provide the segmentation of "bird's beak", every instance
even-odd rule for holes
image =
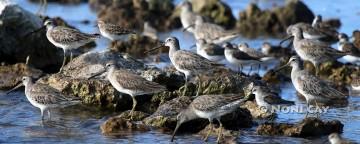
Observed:
[[[173,142],[175,135],[181,124],[180,121],[178,121],[175,129],[172,135],[171,142]]]
[[[20,87],[24,85],[23,84],[21,80],[20,82],[18,82],[16,86],[10,90],[6,92],[6,96],[7,95],[14,91]]]
[[[166,44],[165,43],[161,43],[160,46],[159,46],[152,48],[151,49],[144,52],[146,55],[148,53],[156,50],[164,47],[168,47],[164,45]]]
[[[274,73],[276,73],[290,65],[289,63],[288,63],[284,65],[274,71]]]
[[[184,32],[188,29],[195,26],[195,24],[191,24],[193,25],[190,25],[187,27],[183,29],[183,33]]]
[[[91,76],[87,78],[88,80],[95,77],[100,75],[106,71],[105,69],[103,70],[98,72]]]
[[[281,46],[282,44],[283,43],[288,40],[292,39],[294,36],[290,36],[284,39],[285,40],[280,41],[279,45]]]

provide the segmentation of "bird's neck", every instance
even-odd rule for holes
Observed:
[[[32,87],[34,83],[32,81],[28,81],[30,82],[24,83],[25,89],[25,93],[28,93],[29,91]]]
[[[53,29],[55,26],[53,25],[46,25],[46,29],[49,30]]]
[[[189,109],[188,107],[185,111],[186,115],[187,122],[188,121],[198,118],[198,117],[194,111],[189,107]]]
[[[179,46],[179,44],[175,44],[177,45],[173,45],[169,46],[169,56],[173,55],[174,53],[180,49]]]

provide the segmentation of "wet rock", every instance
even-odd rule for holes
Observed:
[[[0,27],[0,61],[12,64],[14,63],[25,62],[27,56],[30,56],[29,64],[36,68],[47,70],[50,69],[49,67],[61,65],[62,59],[62,50],[58,49],[54,46],[48,41],[44,32],[35,33],[29,36],[28,34],[33,31],[40,28],[43,24],[42,20],[38,17],[31,13],[16,5],[5,1],[0,3],[1,10],[0,11],[1,26]]]
[[[149,117],[145,118],[144,123],[149,126],[165,128],[170,129],[174,129],[177,121],[176,117],[181,110],[186,108],[191,102],[190,97],[182,96],[171,100],[165,103],[158,108],[156,112]],[[232,113],[225,115],[221,117],[221,121],[224,125],[225,129],[233,130],[237,130],[240,128],[251,127],[252,123],[252,118],[248,110],[239,108]],[[197,132],[204,128],[209,123],[207,119],[198,119],[183,124],[179,130],[180,131],[193,132]]]
[[[149,116],[149,114],[139,111],[134,111],[133,114],[133,121],[140,121]],[[121,113],[118,117],[121,118],[126,119],[130,119],[131,115],[130,114],[131,110],[127,110],[127,111]]]
[[[219,143],[232,144],[232,143],[236,144],[237,142],[236,143],[236,139],[240,134],[240,132],[239,131],[224,129],[223,128],[222,133],[223,136]],[[211,129],[210,125],[207,125],[204,129],[197,133],[200,135],[204,138]],[[216,138],[217,138],[217,134],[218,134],[219,127],[217,127],[212,129],[210,137],[211,136],[212,136]]]
[[[127,120],[119,116],[113,116],[115,117],[111,117],[103,123],[100,127],[102,134],[109,135],[118,135],[124,133],[124,134],[128,133],[132,131],[141,131],[145,132],[146,131],[150,131],[150,128],[145,125],[141,123],[136,122]]]
[[[201,0],[191,0],[194,12],[196,12],[203,16],[210,18],[214,23],[224,26],[227,29],[233,28],[235,26],[236,22],[236,20],[232,13],[232,11],[230,7],[225,3],[219,0],[205,0],[207,1]]]
[[[87,78],[103,70],[105,64],[111,61],[117,61],[117,67],[131,70],[149,80],[158,82],[163,85],[168,85],[163,82],[178,81],[174,75],[169,72],[163,72],[155,68],[147,68],[144,64],[133,59],[126,59],[122,54],[109,51],[105,52],[96,52],[84,54],[76,58],[64,67],[62,73],[50,75],[42,78],[40,82],[46,83],[55,88],[69,95],[80,97],[84,103],[91,104],[117,111],[122,110],[127,110],[131,108],[132,102],[131,97],[127,95],[119,93],[105,78],[105,73],[98,77],[88,80]],[[152,113],[153,111],[148,107],[142,106],[142,104],[150,100],[152,96],[136,96],[139,103],[137,110]],[[168,86],[174,86],[173,83]]]
[[[143,58],[147,56],[148,56],[145,52],[144,54],[145,51],[150,50],[150,49],[160,45],[160,41],[158,40],[153,39],[149,37],[140,35],[133,35],[131,36],[130,36],[128,41],[115,41],[110,44],[110,49],[119,52],[123,52],[127,53],[133,57],[136,58]],[[168,48],[164,48],[158,51],[161,51],[159,52],[168,52]]]
[[[55,3],[53,2],[64,4],[78,4],[83,2],[87,2],[89,0],[47,0],[47,2],[50,2]],[[32,2],[37,2],[37,3],[41,1],[42,0],[28,0]]]
[[[40,77],[42,75],[42,71],[28,66],[27,65],[22,63],[18,63],[18,64],[2,66],[0,66],[0,89],[2,90],[12,88],[18,84],[21,80],[23,76],[30,76],[36,79]]]
[[[111,23],[117,24],[134,29],[143,29],[144,21],[149,21],[157,30],[161,31],[165,31],[181,27],[180,19],[173,16],[173,12],[174,6],[171,0],[115,0],[111,1],[95,0],[90,0],[89,2],[91,8],[98,12],[98,18]]]
[[[338,132],[338,133],[342,132],[344,126],[341,122],[337,120],[327,121],[323,121],[319,119],[315,118],[307,118],[296,124],[280,123],[281,124],[271,123],[263,124],[259,126],[258,125],[257,131],[256,129],[257,134],[264,135],[278,135],[296,137],[310,137],[327,135],[333,132]]]
[[[256,119],[263,119],[272,118],[276,117],[276,113],[269,113],[265,111],[264,110],[259,108],[255,101],[248,101],[243,105],[240,107],[248,109],[251,114],[252,117]]]
[[[256,4],[251,4],[247,7],[245,11],[239,13],[239,20],[237,23],[237,27],[241,33],[245,36],[251,37],[255,37],[260,35],[271,36],[279,37],[283,35],[286,30],[287,26],[298,22],[302,22],[311,23],[314,18],[314,15],[310,9],[301,1],[295,0],[290,0],[292,1],[287,1],[286,5],[282,7],[278,7],[271,10],[261,10]]]

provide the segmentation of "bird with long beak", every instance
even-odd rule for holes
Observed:
[[[181,7],[180,19],[183,26],[184,30],[188,30],[187,31],[192,33],[194,32],[194,28],[189,26],[196,24],[195,23],[196,19],[196,17],[200,15],[198,14],[193,12],[192,7],[192,3],[187,0],[183,1],[180,5]]]
[[[133,118],[133,113],[137,104],[137,99],[136,101],[135,96],[141,95],[150,94],[161,92],[166,90],[166,87],[154,82],[146,80],[146,79],[125,69],[117,69],[116,66],[115,62],[111,62],[107,63],[104,70],[97,73],[88,78],[89,79],[94,78],[92,77],[98,76],[105,72],[107,72],[107,76],[106,77],[110,82],[113,87],[119,92],[127,94],[131,96],[133,101],[133,105],[131,110],[130,113],[130,120],[134,119]]]
[[[306,70],[303,69],[300,59],[296,56],[292,56],[289,60],[287,64],[283,66],[276,70],[277,71],[278,71],[288,66],[292,67],[291,73],[291,77],[292,83],[297,91],[305,97],[307,104],[308,108],[310,104],[311,103],[315,103],[317,107],[319,103],[320,104],[323,104],[328,105],[333,104],[339,102],[347,102],[347,96],[328,84],[317,77],[310,73]],[[306,116],[306,118],[308,114],[307,112]]]
[[[100,20],[98,20],[97,23],[97,25],[102,36],[103,36],[111,40],[112,41],[122,40],[123,41],[127,40],[130,35],[136,34],[136,32],[130,29],[123,27],[119,25],[114,24]]]
[[[222,135],[223,124],[220,120],[221,116],[225,115],[234,111],[235,110],[243,103],[247,100],[239,95],[235,94],[223,94],[221,95],[203,95],[198,97],[194,99],[188,107],[180,112],[177,116],[177,124],[174,131],[172,135],[171,142],[173,142],[176,133],[180,126],[184,123],[195,119],[200,118],[208,119],[210,123],[210,127],[211,127],[204,139],[204,141],[207,141],[208,136],[210,135],[213,128],[213,120],[216,119],[219,123],[220,125],[217,136],[218,134],[217,142],[219,143],[221,139]]]
[[[63,95],[61,92],[47,85],[39,83],[34,83],[31,77],[26,76],[22,78],[22,82],[21,82],[15,87],[6,93],[8,94],[12,92],[22,86],[25,86],[25,94],[30,103],[41,110],[41,112],[42,122],[44,119],[44,112],[47,111],[48,113],[49,119],[51,119],[50,110],[52,108],[64,107],[81,103],[80,99],[76,97],[71,97]]]
[[[196,16],[196,19],[195,24],[193,24],[184,29],[185,30],[189,28],[194,28],[194,32],[193,33],[196,40],[203,39],[208,43],[222,44],[226,42],[228,42],[234,39],[239,36],[238,32],[236,31],[225,30],[224,28],[218,25],[211,23],[203,21],[205,20],[200,16]]]
[[[201,81],[200,74],[209,73],[213,71],[216,67],[223,66],[223,65],[209,60],[195,53],[189,52],[191,51],[181,50],[180,47],[179,42],[177,38],[173,37],[170,37],[165,40],[165,43],[158,47],[156,47],[146,52],[147,53],[163,47],[166,47],[170,49],[169,51],[169,55],[171,62],[177,70],[184,74],[185,76],[185,87],[183,91],[184,96],[187,90],[187,85],[188,81],[191,76],[196,75],[198,78],[199,82],[198,89],[196,95],[197,96],[198,96],[201,90]]]
[[[319,73],[319,67],[321,63],[329,61],[333,61],[344,56],[348,54],[349,53],[339,51],[330,47],[328,44],[317,40],[307,39],[306,40],[303,36],[303,32],[300,28],[292,26],[288,26],[287,33],[291,36],[281,42],[280,43],[280,44],[285,41],[289,39],[294,38],[293,43],[294,48],[296,52],[300,57],[300,58],[304,60],[309,61],[315,66],[316,70],[316,75],[320,74]]]

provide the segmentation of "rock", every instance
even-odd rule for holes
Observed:
[[[205,0],[207,1],[201,0],[191,0],[194,12],[196,12],[203,16],[210,18],[214,23],[224,26],[227,29],[233,28],[235,26],[236,22],[236,20],[232,13],[232,11],[230,7],[225,3],[219,0]]]
[[[99,77],[88,80],[87,78],[103,70],[105,64],[111,61],[117,61],[117,67],[131,70],[149,80],[155,81],[161,84],[166,85],[164,82],[175,81],[179,81],[172,78],[179,78],[168,72],[163,72],[158,69],[145,67],[144,64],[133,59],[125,59],[122,54],[109,51],[106,52],[93,52],[84,54],[76,58],[65,66],[62,73],[50,75],[42,78],[39,82],[45,83],[69,95],[80,97],[82,99],[83,103],[96,105],[105,108],[118,111],[123,110],[127,110],[131,108],[132,102],[131,97],[120,93],[116,90],[113,87],[104,77],[105,74]],[[156,110],[151,111],[149,107],[143,107],[142,104],[146,101],[150,101],[151,96],[138,96],[136,98],[139,104],[137,110],[151,113]],[[173,82],[168,86],[174,86]]]
[[[278,135],[296,137],[304,137],[302,138],[309,137],[320,136],[327,135],[333,132],[338,132],[338,133],[342,132],[344,126],[341,122],[337,120],[327,121],[323,121],[319,119],[315,118],[307,118],[296,124],[292,124],[282,123],[278,124],[272,123],[263,124],[258,126],[257,131],[256,129],[257,134],[264,135]]]
[[[31,77],[36,79],[40,77],[42,75],[42,71],[28,66],[22,63],[18,63],[18,64],[4,66],[0,66],[0,89],[2,90],[12,88],[18,84],[21,80],[23,76],[31,76]]]
[[[248,101],[243,105],[240,107],[245,108],[250,112],[252,117],[256,119],[265,119],[272,118],[276,117],[276,113],[268,113],[265,111],[259,108],[255,101]]]
[[[176,117],[181,110],[186,108],[191,102],[191,98],[184,96],[175,98],[167,102],[160,106],[155,113],[148,117],[143,120],[145,124],[153,127],[157,127],[170,129],[174,129],[177,121]],[[232,113],[222,116],[221,120],[224,125],[225,129],[233,130],[237,130],[240,128],[251,127],[252,123],[252,118],[248,110],[239,108]],[[207,119],[197,119],[183,124],[179,130],[180,131],[193,132],[197,132],[204,128],[209,123]]]
[[[115,41],[110,44],[110,49],[119,52],[123,52],[127,53],[133,57],[136,58],[142,58],[146,57],[148,53],[144,53],[144,52],[149,50],[160,45],[160,41],[158,40],[156,40],[146,36],[137,35],[133,35],[131,36],[130,36],[128,41]],[[162,51],[160,52],[168,52],[168,48],[164,48],[160,50]]]
[[[219,143],[231,144],[235,143],[234,144],[238,143],[236,141],[236,139],[240,133],[239,131],[230,130],[226,129],[223,129],[222,132],[223,137],[222,138]],[[207,125],[204,129],[197,133],[200,135],[204,138],[207,134],[210,129],[211,131],[211,129],[210,125]],[[209,136],[212,136],[216,138],[217,138],[217,134],[218,134],[219,127],[215,128],[213,128],[211,132],[211,135]]]
[[[79,4],[83,2],[88,2],[88,0],[47,0],[47,2],[51,2],[54,3],[54,2],[62,4]],[[37,2],[37,3],[41,1],[39,0],[28,0],[32,2]]]
[[[239,20],[237,23],[237,27],[240,32],[245,36],[250,37],[254,37],[262,35],[269,36],[281,37],[284,33],[289,25],[294,24],[298,22],[302,22],[311,23],[314,18],[314,14],[312,12],[302,1],[296,0],[287,1],[287,4],[283,7],[278,7],[271,10],[266,10],[262,11],[257,5],[251,4],[247,7],[245,11],[239,13]]]
[[[134,111],[133,114],[133,121],[140,121],[149,116],[149,114],[139,111]],[[121,113],[118,117],[121,118],[126,119],[130,119],[130,111],[132,110],[128,110],[126,111]]]
[[[30,56],[29,64],[36,68],[49,70],[53,66],[61,65],[62,59],[62,50],[58,49],[54,46],[48,41],[44,32],[40,33],[35,33],[29,36],[26,36],[31,32],[40,28],[43,24],[41,19],[33,14],[16,5],[6,1],[2,1],[0,4],[0,17],[1,21],[0,32],[0,61],[12,64],[14,63],[25,62],[27,56]]]
[[[100,127],[102,134],[109,135],[118,135],[122,133],[124,134],[128,133],[132,131],[141,131],[145,132],[146,131],[150,131],[150,128],[143,124],[136,122],[127,120],[118,116],[113,116],[115,117],[111,117],[103,123]]]
[[[111,23],[117,24],[134,29],[139,29],[137,30],[143,29],[144,22],[147,21],[159,31],[167,31],[172,29],[181,27],[180,19],[173,16],[173,12],[174,6],[171,0],[115,0],[111,1],[95,0],[90,0],[89,2],[91,8],[98,12],[98,18],[102,20],[107,21]]]

